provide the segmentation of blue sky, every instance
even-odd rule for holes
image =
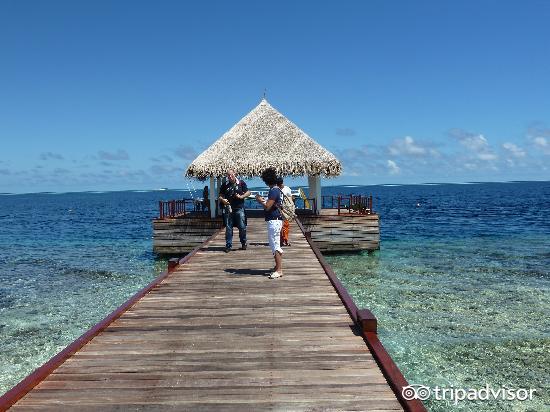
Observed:
[[[175,1],[144,2],[132,1],[45,1],[3,0],[0,5],[0,192],[148,189],[161,187],[186,188],[183,172],[190,161],[260,102],[264,87],[270,103],[338,157],[344,164],[344,175],[325,184],[360,184],[527,180],[550,180],[550,1],[503,2],[499,1],[349,1],[345,2]]]

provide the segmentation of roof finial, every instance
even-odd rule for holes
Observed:
[[[264,87],[263,100],[266,100],[266,95],[267,89],[265,88]]]

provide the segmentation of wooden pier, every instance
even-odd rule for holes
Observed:
[[[291,247],[284,249],[284,277],[273,280],[268,279],[273,260],[267,244],[264,219],[253,218],[248,221],[249,249],[224,254],[224,231],[219,231],[184,259],[171,261],[171,268],[107,318],[0,398],[0,409],[33,411],[56,410],[100,411],[111,410],[133,410],[254,411],[399,410],[424,411],[420,401],[406,401],[400,391],[407,383],[376,337],[376,319],[367,311],[358,311],[353,302],[300,224],[291,224]]]

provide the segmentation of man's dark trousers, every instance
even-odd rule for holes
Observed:
[[[246,234],[246,230],[245,215],[244,208],[235,209],[229,214],[224,207],[223,214],[223,219],[226,230],[226,248],[232,248],[233,232],[233,227],[236,226],[239,230],[239,238],[242,245],[244,245],[247,243]]]

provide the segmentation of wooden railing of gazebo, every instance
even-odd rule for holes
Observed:
[[[337,210],[339,215],[353,215],[351,214],[365,215],[374,214],[372,195],[351,195],[328,195],[322,196],[322,208]],[[196,214],[203,214],[208,212],[202,199],[195,199],[185,198],[176,200],[159,201],[159,219],[183,217],[191,213]],[[310,210],[312,211],[316,209],[316,199],[312,198],[304,199],[297,197],[295,200],[297,210]],[[245,207],[248,209],[256,209],[260,207],[253,199],[247,199]]]

